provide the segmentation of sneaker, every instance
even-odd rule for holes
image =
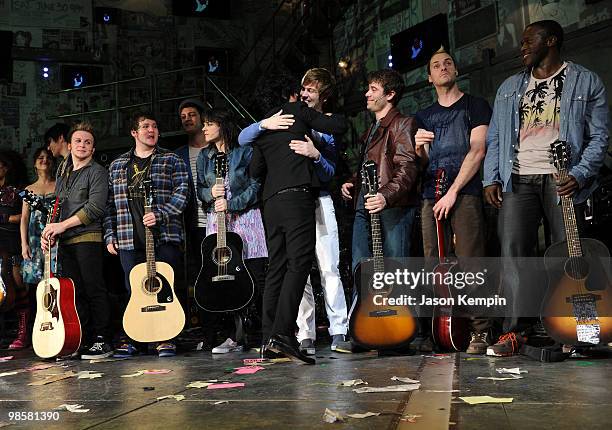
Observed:
[[[316,353],[314,342],[312,339],[308,339],[301,340],[299,347],[300,351],[306,355],[315,355]]]
[[[85,360],[107,358],[113,356],[113,350],[112,346],[108,343],[100,336],[98,336],[96,341],[91,347],[81,353],[81,359]]]
[[[513,355],[518,354],[521,346],[526,342],[526,338],[515,332],[511,332],[505,334],[500,337],[496,344],[487,347],[486,352],[486,356],[491,356],[504,357]]]
[[[224,354],[234,352],[241,352],[244,348],[236,342],[231,339],[232,338],[227,338],[223,343],[213,348],[211,352],[214,354]]]
[[[331,347],[330,347],[332,351],[337,351],[338,345],[339,345],[343,342],[345,342],[345,336],[342,334],[335,334],[337,335],[332,335],[332,340]]]
[[[485,354],[489,345],[488,340],[488,333],[485,332],[479,333],[472,332],[471,335],[471,339],[466,351],[467,354]]]
[[[138,354],[138,350],[135,346],[128,342],[123,342],[116,348],[115,349],[113,357],[122,358],[131,357],[137,354]]]
[[[169,342],[163,342],[158,344],[156,348],[159,357],[172,357],[176,355],[176,348],[174,344]]]

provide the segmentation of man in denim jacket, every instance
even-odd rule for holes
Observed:
[[[512,266],[517,257],[528,257],[534,255],[539,222],[545,216],[550,228],[553,242],[565,240],[566,235],[558,196],[572,196],[576,206],[583,203],[596,186],[595,178],[603,162],[608,144],[608,111],[605,87],[596,74],[579,65],[561,60],[560,51],[563,40],[563,30],[556,21],[546,20],[530,24],[524,31],[521,43],[521,54],[526,70],[507,79],[500,87],[496,96],[493,113],[487,136],[487,152],[484,165],[484,184],[485,201],[499,209],[498,232],[501,244],[501,256]],[[518,316],[525,313],[525,290],[519,295],[520,278],[517,267],[504,271],[502,282],[509,305],[503,328],[506,333],[496,344],[488,348],[487,355],[506,356],[517,353],[525,338],[518,334]],[[568,178],[556,183],[554,175],[556,171],[549,161],[549,147],[555,140],[566,141],[571,149]]]

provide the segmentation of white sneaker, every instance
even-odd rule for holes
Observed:
[[[243,347],[236,342],[231,339],[232,338],[227,338],[223,343],[212,349],[212,354],[223,354],[233,352],[239,352],[243,351]]]

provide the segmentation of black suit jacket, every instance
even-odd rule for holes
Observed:
[[[304,135],[310,136],[313,129],[327,134],[340,134],[346,132],[347,126],[344,117],[337,115],[328,116],[310,108],[304,102],[295,102],[293,103],[285,103],[281,108],[283,114],[293,114],[295,122],[288,130],[265,131],[255,142],[252,162],[250,167],[251,175],[258,178],[265,177],[263,192],[263,200],[266,200],[278,192],[284,189],[303,186],[316,188],[320,186],[317,176],[313,170],[312,159],[297,154],[288,146],[291,139],[304,140]],[[280,109],[274,109],[267,117],[273,114]]]

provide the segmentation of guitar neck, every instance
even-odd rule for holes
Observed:
[[[374,268],[376,273],[384,272],[384,265],[383,246],[381,230],[380,221],[380,217],[378,213],[374,214],[370,214],[370,218],[372,241],[372,250],[374,261]]]
[[[226,246],[226,211],[221,211],[216,213],[217,219],[217,246],[221,248]],[[225,179],[221,178],[216,178],[216,185],[223,185]]]
[[[446,257],[445,252],[445,248],[444,221],[436,219],[436,232],[437,236],[438,254],[440,263],[444,263]]]
[[[566,233],[567,238],[568,254],[571,257],[581,257],[583,256],[576,219],[575,211],[572,198],[568,196],[561,196],[561,202]]]
[[[145,242],[146,254],[147,276],[148,278],[152,278],[156,276],[155,248],[154,239],[152,231],[150,227],[145,227]],[[145,214],[150,213],[152,207],[145,205],[144,210]]]
[[[569,196],[561,196],[561,203],[567,239],[568,253],[569,257],[582,257],[583,253],[582,252],[579,234],[576,219],[575,211],[572,198]],[[562,181],[568,178],[568,169],[559,170],[559,180]]]

